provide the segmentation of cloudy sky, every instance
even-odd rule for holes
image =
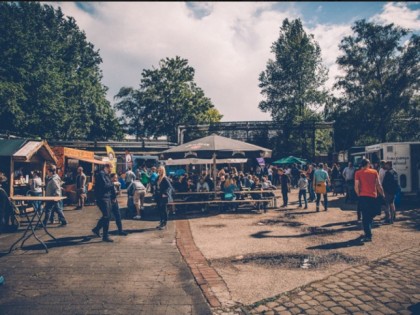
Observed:
[[[293,19],[300,18],[306,31],[314,35],[322,50],[323,62],[329,69],[329,87],[340,70],[335,66],[335,61],[340,52],[337,46],[343,37],[351,34],[351,27],[355,20],[364,19],[383,24],[393,23],[420,32],[420,2],[220,2],[48,2],[56,7],[60,7],[65,15],[75,18],[80,29],[86,33],[87,38],[100,52],[102,58],[103,82],[109,89],[108,98],[113,105],[113,98],[123,86],[138,88],[142,70],[157,67],[160,59],[178,56],[186,59],[196,72],[195,81],[212,101],[215,106],[224,116],[222,121],[269,120],[269,114],[260,111],[257,106],[262,99],[258,85],[258,75],[265,70],[267,61],[274,56],[270,52],[272,43],[278,39],[280,26],[285,18]]]

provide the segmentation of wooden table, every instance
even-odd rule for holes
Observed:
[[[239,199],[232,201],[218,199],[206,200],[191,200],[189,201],[185,200],[178,202],[174,201],[168,204],[169,206],[202,204],[206,205],[206,208],[210,204],[217,204],[221,205],[224,203],[239,203],[244,202],[242,203],[260,202],[266,200],[272,200],[273,207],[277,208],[277,198],[275,195],[276,190],[272,189],[263,189],[261,190],[252,190],[234,191],[234,194],[248,195],[251,194],[262,194],[263,198],[261,199],[252,199],[254,198],[243,200],[245,199]],[[180,197],[197,196],[206,196],[219,195],[225,193],[222,191],[212,191],[208,192],[174,192],[174,198]],[[263,196],[268,193],[272,193],[274,196]]]
[[[57,240],[52,234],[48,232],[47,227],[43,224],[42,217],[44,210],[42,207],[40,211],[34,211],[28,215],[28,212],[24,210],[23,212],[29,222],[23,235],[9,248],[9,254],[21,240],[20,248],[22,248],[27,239],[28,239],[33,235],[37,241],[44,246],[44,248],[48,254],[48,249],[45,243],[36,235],[35,231],[38,226],[42,226],[47,235],[48,235],[57,242]],[[31,201],[39,201],[46,202],[50,201],[57,202],[64,200],[67,197],[57,196],[52,196],[48,197],[44,196],[24,196],[16,195],[9,198],[14,202],[28,202],[24,207],[28,207]],[[32,217],[29,216],[32,215]]]

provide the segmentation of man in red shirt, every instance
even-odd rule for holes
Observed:
[[[378,192],[384,197],[384,192],[380,183],[379,178],[378,172],[374,169],[370,168],[370,161],[367,159],[363,159],[361,163],[361,169],[355,173],[355,191],[359,198],[358,204],[359,208],[362,213],[362,222],[364,230],[364,237],[360,240],[363,242],[370,242],[372,238],[371,226],[375,215],[376,201],[377,196]]]

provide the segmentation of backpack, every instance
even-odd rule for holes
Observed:
[[[388,171],[387,171],[384,177],[382,185],[385,192],[385,193],[394,194],[394,195],[398,192],[399,188],[398,179],[398,175],[394,170],[390,170]]]

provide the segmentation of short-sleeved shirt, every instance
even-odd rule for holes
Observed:
[[[315,183],[323,182],[327,182],[325,181],[329,180],[329,176],[327,172],[325,170],[321,169],[317,169],[314,173],[314,177]]]
[[[376,182],[379,178],[378,173],[376,170],[368,168],[369,169],[362,169],[356,172],[355,175],[355,180],[360,182],[359,183],[359,196],[369,197],[376,198],[377,196]]]

